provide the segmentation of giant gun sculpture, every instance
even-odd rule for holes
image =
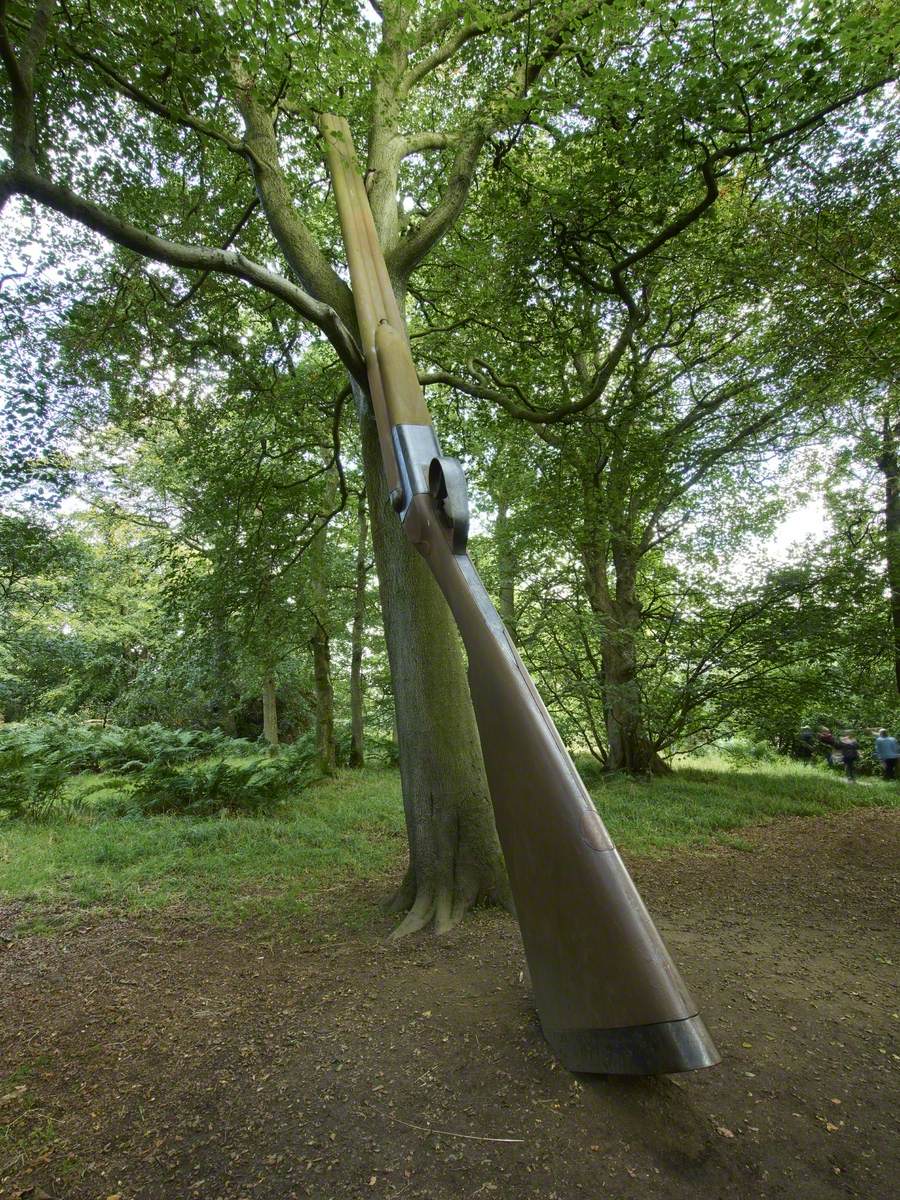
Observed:
[[[466,552],[468,509],[465,478],[459,463],[442,455],[416,374],[405,329],[382,255],[346,120],[327,114],[319,119],[340,219],[387,485],[406,534],[429,566],[452,611],[467,652],[469,681],[496,821],[544,1035],[564,1066],[573,1071],[622,1074],[652,1074],[690,1070],[715,1064],[719,1055],[534,685]]]

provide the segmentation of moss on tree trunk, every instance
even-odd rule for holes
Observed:
[[[387,498],[374,420],[365,403],[361,425],[372,534],[395,702],[403,798],[410,852],[409,864],[404,880],[389,903],[391,911],[407,913],[394,932],[395,938],[430,925],[439,933],[451,927],[479,900],[509,901],[508,883],[494,823],[475,720],[466,679],[462,646],[448,608],[426,566],[406,538]]]

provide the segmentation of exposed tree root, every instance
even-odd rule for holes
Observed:
[[[465,881],[457,880],[455,887],[436,887],[425,883],[416,891],[414,874],[409,869],[401,885],[385,905],[385,910],[390,913],[406,912],[405,916],[389,935],[389,940],[398,940],[430,927],[436,935],[445,934],[457,926],[469,911],[479,904],[495,904],[514,914],[514,908],[505,878],[488,887],[478,882],[470,875]]]

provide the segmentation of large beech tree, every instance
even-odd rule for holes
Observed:
[[[153,289],[172,306],[201,297],[205,278],[228,275],[278,300],[288,321],[327,341],[358,395],[372,534],[395,691],[411,861],[395,907],[409,910],[398,931],[449,926],[477,897],[502,895],[504,882],[459,647],[446,607],[389,512],[365,390],[361,358],[317,134],[316,113],[333,109],[346,113],[363,151],[370,202],[395,291],[402,302],[438,247],[448,246],[444,289],[457,285],[450,246],[480,173],[545,137],[560,140],[605,129],[640,133],[609,151],[605,169],[622,181],[616,205],[626,216],[608,253],[597,291],[623,309],[614,323],[581,303],[579,321],[596,332],[573,358],[579,390],[551,415],[496,387],[497,401],[527,421],[545,425],[588,411],[607,391],[642,322],[644,274],[653,255],[701,216],[717,197],[723,172],[744,153],[764,153],[882,83],[884,35],[876,12],[861,16],[855,3],[784,13],[766,0],[739,11],[692,11],[668,3],[534,2],[518,5],[325,0],[321,5],[159,4],[146,12],[137,4],[0,2],[0,52],[6,76],[3,123],[7,157],[0,171],[0,209],[17,196],[86,227],[123,250],[146,258]],[[679,153],[655,181],[638,168],[675,121]],[[666,105],[657,106],[646,80],[667,80]],[[509,247],[494,237],[480,253],[501,257]],[[562,310],[574,297],[557,284],[551,299]],[[661,210],[648,241],[642,209]],[[698,45],[712,70],[696,69]]]
[[[178,271],[225,274],[279,298],[288,316],[327,338],[361,395],[365,385],[349,290],[336,267],[335,225],[322,172],[315,113],[329,108],[345,111],[366,147],[367,183],[378,232],[396,292],[402,301],[410,275],[461,216],[483,148],[493,136],[521,121],[540,100],[531,96],[555,60],[575,54],[573,38],[590,47],[602,33],[604,6],[594,0],[566,5],[476,6],[395,2],[373,6],[378,20],[369,20],[355,3],[326,3],[314,9],[280,2],[251,10],[244,4],[155,5],[35,4],[0,3],[0,52],[6,75],[4,130],[8,159],[0,176],[0,209],[18,195],[82,224],[117,246]],[[361,412],[371,522],[395,692],[411,862],[395,906],[410,911],[398,931],[448,926],[481,896],[505,896],[505,883],[458,642],[446,606],[390,516],[365,405]],[[155,270],[155,286],[177,305],[187,287],[169,271]],[[401,228],[400,188],[415,194],[420,219]]]

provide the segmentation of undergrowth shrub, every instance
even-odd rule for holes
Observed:
[[[721,744],[719,748],[721,754],[730,765],[736,769],[777,761],[779,756],[773,746],[765,742],[736,738]]]
[[[242,739],[230,738],[219,730],[208,731],[167,729],[157,723],[131,728],[109,727],[99,732],[96,742],[98,768],[105,771],[132,772],[142,770],[149,764],[165,765],[189,762],[212,754],[245,755],[253,752],[251,743]]]
[[[26,818],[41,818],[49,815],[61,800],[64,785],[69,775],[68,769],[55,762],[44,762],[38,757],[34,757],[13,741],[3,738],[0,729],[0,811],[5,817]]]
[[[148,764],[184,762],[214,754],[241,756],[254,752],[252,744],[244,739],[230,738],[219,730],[210,731],[169,729],[155,723],[137,727],[97,726],[60,717],[49,717],[39,722],[15,723],[0,727],[0,749],[17,749],[31,761],[39,760],[62,767],[72,774],[88,770],[120,772],[136,771]]]
[[[0,811],[4,816],[32,819],[74,812],[103,793],[100,806],[109,807],[111,789],[108,778],[94,789],[91,785],[64,787],[72,776],[90,777],[84,773],[93,772],[134,777],[139,773],[186,764],[213,754],[234,758],[254,754],[254,747],[247,740],[230,738],[220,731],[173,730],[154,724],[131,728],[102,727],[53,715],[40,721],[0,725]],[[130,807],[122,798],[114,799],[112,807]]]
[[[275,758],[251,760],[245,763],[207,762],[181,767],[165,764],[155,764],[145,768],[127,802],[147,815],[168,814],[200,817],[214,815],[222,811],[247,815],[257,815],[270,812],[312,778],[312,773],[302,764],[295,761],[287,752]]]
[[[399,766],[399,747],[397,743],[392,737],[375,734],[367,734],[365,740],[366,764],[394,767]]]

